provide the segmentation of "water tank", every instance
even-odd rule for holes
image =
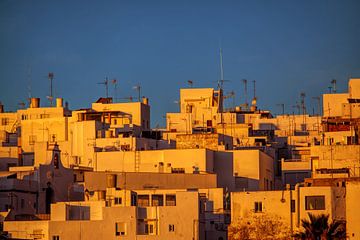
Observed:
[[[31,98],[31,103],[30,107],[33,108],[39,108],[40,104],[40,98]]]
[[[56,107],[59,107],[57,108],[62,107],[63,107],[63,99],[61,98],[57,98],[56,101]]]

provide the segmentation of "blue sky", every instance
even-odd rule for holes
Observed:
[[[360,77],[360,1],[255,1],[74,1],[0,0],[0,99],[5,105],[6,110],[16,110],[19,102],[27,100],[29,85],[33,97],[41,97],[42,106],[49,104],[45,97],[49,94],[49,82],[46,77],[48,72],[55,72],[54,88],[56,97],[62,96],[72,109],[88,107],[99,97],[105,95],[104,86],[96,84],[106,77],[118,80],[117,96],[123,98],[136,95],[133,85],[141,84],[143,95],[149,97],[152,110],[152,126],[164,124],[164,113],[179,111],[175,102],[179,97],[179,89],[187,86],[187,80],[192,79],[195,87],[216,87],[216,81],[220,78],[219,61],[219,45],[223,50],[225,79],[231,80],[223,85],[225,92],[235,91],[237,103],[244,102],[242,79],[256,80],[260,109],[271,109],[275,113],[281,113],[281,108],[276,104],[285,103],[287,112],[292,112],[301,92],[305,92],[309,113],[316,105],[312,98],[328,91],[331,79],[338,79],[338,91],[346,91],[349,76]],[[248,84],[249,95],[252,95],[252,85]],[[114,92],[111,85],[110,94]],[[225,104],[231,105],[231,100]]]

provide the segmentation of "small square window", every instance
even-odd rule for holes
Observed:
[[[118,236],[126,235],[127,226],[126,223],[122,222],[117,222],[115,225],[115,235]]]
[[[152,206],[163,206],[163,195],[154,195],[156,194],[152,195]]]
[[[325,210],[325,196],[306,196],[305,199],[305,209],[308,210]]]
[[[120,197],[115,197],[114,202],[115,200],[115,205],[121,205],[122,203],[122,198]]]
[[[174,224],[169,224],[169,232],[174,232],[175,230]]]
[[[176,195],[166,195],[166,206],[176,206]]]
[[[262,206],[262,202],[255,202],[255,207],[254,211],[255,213],[260,212],[264,211],[263,210]]]
[[[149,223],[145,224],[145,234],[153,234],[154,232],[154,225],[152,224],[147,224]]]
[[[150,206],[149,201],[149,195],[138,195],[137,200],[138,206],[145,207]]]

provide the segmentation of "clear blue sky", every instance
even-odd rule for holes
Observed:
[[[16,110],[19,102],[27,100],[29,84],[32,96],[42,97],[42,105],[49,104],[45,97],[49,94],[49,82],[46,77],[48,72],[55,72],[55,97],[61,96],[69,103],[71,109],[90,107],[90,103],[105,95],[104,86],[96,84],[106,77],[118,79],[118,97],[136,96],[133,86],[139,83],[143,88],[142,94],[150,98],[152,113],[152,125],[164,125],[164,113],[178,111],[175,101],[179,96],[179,88],[186,87],[189,79],[194,80],[194,87],[216,87],[216,81],[220,78],[219,61],[219,47],[221,43],[223,49],[225,78],[231,81],[224,84],[225,92],[236,91],[236,103],[244,102],[242,79],[256,80],[260,108],[281,112],[278,103],[286,103],[286,112],[291,112],[302,91],[306,93],[309,113],[315,104],[312,98],[328,91],[331,79],[338,79],[338,91],[346,91],[348,76],[360,77],[360,1],[288,1],[253,1],[100,1],[0,0],[0,99],[5,105],[6,110]],[[253,90],[249,83],[249,96]]]

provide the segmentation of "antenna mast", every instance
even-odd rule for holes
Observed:
[[[108,98],[108,84],[109,82],[107,77],[106,77],[104,82],[100,82],[97,84],[101,84],[105,85],[106,94],[106,98]]]
[[[28,102],[30,106],[32,94],[31,93],[31,81],[32,69],[30,65],[28,65],[27,68],[27,73],[28,89]]]
[[[218,88],[222,89],[222,87],[224,80],[224,74],[223,63],[223,59],[222,48],[220,48],[220,76],[221,74],[220,78],[221,78],[218,82]]]
[[[334,79],[331,81],[332,87],[332,92],[335,93],[336,93],[336,85],[337,81],[338,80]]]
[[[187,82],[189,85],[191,89],[193,86],[193,81],[192,80],[188,80]]]
[[[48,78],[50,81],[50,96],[49,94],[48,98],[50,102],[50,106],[53,106],[53,84],[54,74],[53,72],[49,72],[48,74]]]
[[[140,103],[141,93],[141,88],[140,84],[137,85],[132,88],[135,89],[138,93],[138,100]]]
[[[117,80],[114,78],[111,82],[114,86],[114,100],[117,99]]]
[[[285,104],[283,103],[279,103],[281,104],[276,104],[277,106],[281,106],[282,110],[282,115],[286,114],[285,113]]]
[[[244,79],[242,80],[244,84],[244,90],[245,102],[245,106],[246,110],[248,110],[248,106],[247,95],[247,79]]]
[[[256,80],[253,80],[253,99],[256,99]]]
[[[306,94],[305,96],[305,92],[301,92],[300,96],[301,98],[301,104],[302,114],[305,115],[306,113],[305,98]]]
[[[317,100],[318,110],[318,116],[321,116],[322,115],[321,110],[321,98],[318,96],[314,97],[311,97],[316,100]]]

